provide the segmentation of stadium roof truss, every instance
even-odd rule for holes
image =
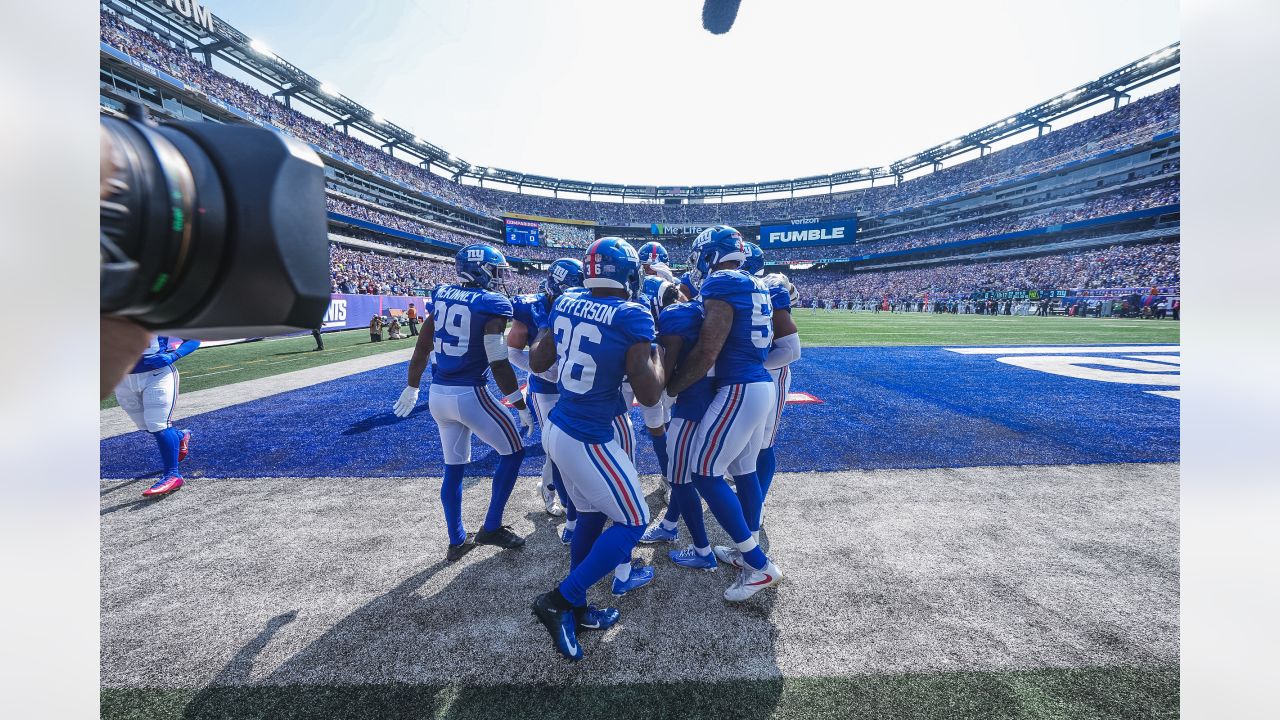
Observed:
[[[293,65],[216,16],[211,16],[215,30],[211,32],[195,24],[176,9],[174,0],[101,0],[101,4],[187,45],[189,53],[208,64],[214,55],[277,89],[273,95],[288,106],[295,99],[331,117],[334,127],[354,127],[381,141],[384,148],[395,149],[417,158],[424,167],[432,164],[448,172],[456,181],[467,176],[482,183],[487,180],[525,188],[624,198],[701,198],[767,194],[839,186],[882,179],[898,181],[915,170],[940,167],[942,161],[977,149],[983,155],[993,142],[1034,129],[1042,134],[1054,120],[1110,100],[1118,107],[1129,91],[1178,72],[1180,65],[1180,42],[1176,42],[1094,80],[996,122],[883,167],[869,167],[785,180],[702,186],[642,186],[563,179],[491,167],[474,166],[379,115]]]

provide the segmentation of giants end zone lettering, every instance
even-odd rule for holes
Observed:
[[[323,328],[340,327],[347,325],[347,299],[332,299],[324,317],[323,324]]]
[[[766,248],[804,246],[830,244],[843,244],[852,242],[856,232],[857,220],[856,216],[843,218],[808,218],[791,220],[786,224],[763,224],[760,229],[760,244]]]
[[[214,30],[213,16],[210,11],[195,0],[165,0],[165,4],[171,9],[189,20],[195,25],[211,32]]]

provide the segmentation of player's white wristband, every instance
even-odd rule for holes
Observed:
[[[523,393],[518,389],[503,397],[507,403],[514,405],[516,401],[520,401],[524,399]]]

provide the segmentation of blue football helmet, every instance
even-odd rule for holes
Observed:
[[[698,284],[711,273],[713,268],[720,263],[736,261],[741,264],[746,258],[745,241],[739,231],[727,225],[716,225],[701,232],[694,241],[689,262],[697,271],[691,275]]]
[[[669,254],[663,245],[655,241],[651,241],[644,244],[639,248],[638,253],[642,265],[646,267],[655,263],[669,264]]]
[[[648,303],[649,309],[656,319],[665,307],[678,301],[678,293],[675,285],[665,280],[658,278],[653,278],[659,280],[652,295],[645,293],[645,299]]]
[[[620,237],[606,237],[597,240],[588,248],[584,260],[584,286],[588,288],[605,288],[626,290],[629,298],[635,297],[639,287],[640,260],[636,250]]]
[[[745,242],[746,257],[742,265],[742,270],[753,276],[764,276],[764,253],[760,246],[752,242]]]
[[[458,274],[466,285],[506,293],[505,282],[506,276],[511,268],[502,253],[490,245],[477,243],[466,246],[456,254],[456,266]]]
[[[584,279],[584,272],[583,263],[577,259],[567,258],[561,258],[553,262],[549,268],[548,275],[543,282],[543,290],[554,299],[564,293],[566,289],[573,287],[582,287]]]

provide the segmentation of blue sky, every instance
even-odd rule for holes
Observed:
[[[471,163],[579,179],[648,184],[713,183],[786,178],[889,163],[1057,94],[1179,39],[1177,0],[1077,0],[1069,3],[1004,0],[863,2],[743,0],[737,23],[729,34],[715,37],[700,28],[701,0],[526,0],[498,0],[341,3],[328,0],[210,0],[210,10],[285,58],[370,108]]]

